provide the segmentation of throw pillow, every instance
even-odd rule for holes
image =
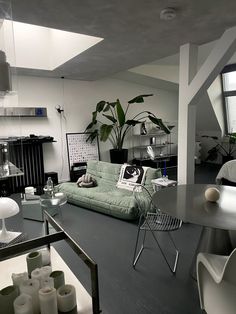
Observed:
[[[93,187],[97,185],[96,180],[93,178],[92,178],[90,174],[85,174],[81,176],[77,181],[78,188],[79,187],[87,187],[85,188]]]
[[[125,164],[123,165],[122,165],[120,174],[119,179],[117,183],[117,187],[123,189],[131,190],[132,191],[135,186],[140,184],[143,185],[145,180],[145,175],[148,168],[149,167],[136,166]]]

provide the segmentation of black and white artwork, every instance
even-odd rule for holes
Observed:
[[[68,156],[70,169],[75,164],[81,162],[86,162],[89,160],[99,160],[99,150],[98,141],[99,140],[95,139],[92,144],[89,140],[87,143],[88,134],[84,133],[67,133],[66,136],[67,142]]]
[[[137,166],[129,165],[126,164],[122,166],[121,169],[119,180],[117,183],[117,187],[120,188],[131,190],[137,185],[142,184],[144,184],[146,171],[147,171],[148,167]]]
[[[123,176],[123,180],[129,180],[127,181],[132,182],[136,183],[141,184],[143,178],[144,172],[143,168],[141,167],[129,165],[130,166],[126,166],[124,172]]]

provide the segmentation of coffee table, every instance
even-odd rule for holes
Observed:
[[[50,251],[52,266],[57,269],[63,270],[65,274],[66,282],[75,286],[77,297],[77,305],[78,313],[83,314],[99,314],[100,312],[98,282],[98,272],[97,265],[86,253],[79,245],[63,228],[62,223],[58,223],[47,211],[44,211],[45,221],[45,235],[41,237],[36,238],[7,247],[0,250],[0,272],[8,270],[10,274],[4,274],[4,277],[0,285],[1,288],[10,284],[9,277],[11,277],[11,272],[21,272],[25,271],[26,267],[25,255],[23,253],[34,250],[40,247],[46,246]],[[62,258],[52,246],[51,243],[63,240],[65,240],[77,255],[85,264],[90,269],[91,287],[91,297],[83,286],[65,263]]]

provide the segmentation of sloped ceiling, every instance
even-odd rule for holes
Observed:
[[[102,37],[104,41],[64,64],[53,71],[45,71],[20,69],[19,74],[27,74],[41,76],[59,77],[63,75],[66,78],[84,80],[95,80],[112,75],[119,72],[177,53],[180,45],[190,42],[200,45],[219,38],[226,29],[236,25],[236,1],[232,0],[225,2],[218,0],[199,1],[193,0],[158,1],[154,0],[145,1],[141,0],[129,0],[121,2],[114,0],[89,0],[85,1],[71,0],[20,0],[12,0],[12,15],[14,20],[74,32]],[[168,5],[176,9],[177,16],[174,20],[168,21],[159,20],[160,11]]]

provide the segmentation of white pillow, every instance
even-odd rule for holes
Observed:
[[[141,184],[143,185],[145,180],[145,175],[148,168],[149,167],[136,166],[125,164],[121,166],[121,170],[118,182],[117,183],[117,188],[125,189],[130,190],[132,191],[134,187]]]

